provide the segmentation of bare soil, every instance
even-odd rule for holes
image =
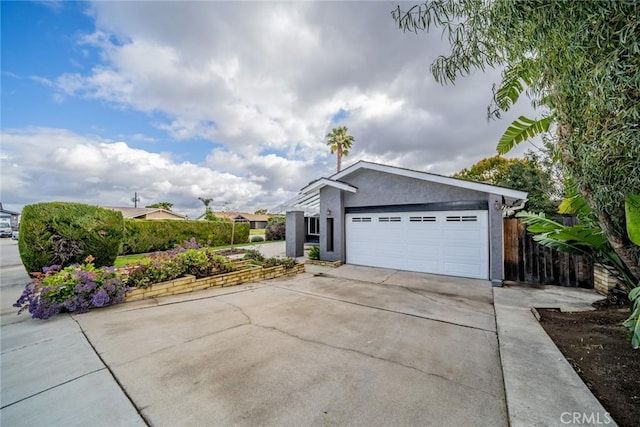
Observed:
[[[595,311],[572,313],[565,313],[554,310],[539,310],[541,317],[541,325],[592,392],[620,426],[637,426],[640,419],[640,350],[633,350],[626,338],[626,330],[621,324],[629,315],[628,308],[605,307]]]

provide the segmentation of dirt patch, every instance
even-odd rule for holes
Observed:
[[[218,255],[225,256],[244,254],[248,251],[246,249],[236,248],[230,248],[228,249],[221,250],[214,252]]]
[[[572,313],[565,313],[553,310],[540,310],[542,326],[588,387],[620,426],[637,426],[640,419],[640,351],[632,349],[629,342],[625,338],[626,330],[621,324],[629,315],[629,309],[605,308],[595,311]]]

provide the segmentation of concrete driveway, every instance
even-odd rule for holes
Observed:
[[[332,270],[314,267],[317,274],[307,273],[291,278],[120,305],[73,317],[147,423],[156,426],[197,425],[508,425],[491,289],[488,282],[346,265]]]

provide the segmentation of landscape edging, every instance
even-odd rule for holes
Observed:
[[[151,298],[173,295],[212,288],[233,286],[249,282],[253,282],[302,273],[306,270],[304,264],[297,264],[293,267],[288,269],[281,265],[273,267],[265,268],[261,266],[252,266],[248,268],[223,274],[196,279],[195,276],[188,275],[169,281],[157,283],[145,288],[135,288],[126,294],[125,302],[128,302]]]

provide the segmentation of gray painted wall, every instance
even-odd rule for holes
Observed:
[[[503,278],[503,221],[501,209],[495,209],[496,204],[501,205],[502,196],[425,181],[377,171],[363,169],[344,177],[341,181],[350,184],[358,189],[356,193],[345,192],[329,186],[320,189],[320,259],[328,261],[346,261],[345,242],[345,208],[354,207],[464,201],[488,201],[489,255],[489,279],[496,285],[501,285]],[[287,256],[293,257],[302,256],[306,230],[302,211],[287,212],[286,233],[286,244]],[[333,218],[334,223],[333,238],[333,251],[327,251],[327,218]]]
[[[496,209],[496,206],[502,206],[502,196],[493,194],[488,195],[488,215],[489,243],[490,249],[489,254],[490,258],[489,271],[489,278],[494,286],[501,286],[504,278],[504,272],[503,247],[504,243],[503,234],[503,215],[501,209]]]
[[[344,207],[344,197],[341,190],[330,187],[323,187],[320,191],[320,259],[328,261],[345,261],[345,242]],[[334,223],[333,244],[333,251],[327,251],[327,218],[333,218]]]
[[[286,257],[300,257],[304,255],[304,245],[306,230],[305,231],[304,211],[288,211],[286,214],[285,232],[286,246]]]
[[[357,193],[345,193],[345,207],[426,203],[456,201],[487,200],[487,194],[437,183],[432,183],[417,179],[394,175],[372,170],[362,169],[346,177],[342,181],[358,188]]]

